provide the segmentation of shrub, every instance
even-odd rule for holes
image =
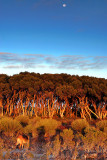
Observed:
[[[23,130],[24,134],[28,134],[26,135],[32,134],[32,135],[35,139],[38,135],[37,128],[36,127],[36,123],[42,119],[39,117],[35,117],[37,118],[29,119],[29,124],[26,126],[25,126]]]
[[[61,143],[59,139],[59,135],[57,135],[54,140],[55,141],[49,142],[46,144],[46,152],[47,158],[48,160],[50,156],[56,158],[54,157],[58,157],[61,149]]]
[[[107,144],[105,143],[107,138],[107,137],[105,133],[99,130],[94,127],[87,127],[85,130],[85,137],[84,135],[82,139],[84,144],[85,149],[88,149],[88,151],[94,148],[99,149],[99,145],[101,147],[103,147]]]
[[[34,117],[34,118],[29,120],[29,124],[31,124],[35,125],[36,123],[37,122],[41,120],[41,118],[39,117]]]
[[[104,128],[107,127],[107,120],[102,120],[96,123],[96,127],[100,129],[102,131],[104,131]]]
[[[26,126],[26,128],[25,126],[23,130],[24,134],[31,135],[35,138],[38,136],[37,129],[32,125],[34,124],[30,124]]]
[[[79,132],[83,132],[81,131],[86,128],[88,126],[89,126],[88,122],[84,119],[77,119],[73,121],[71,125],[73,129]]]
[[[13,118],[6,117],[4,119],[3,117],[0,121],[0,131],[6,133],[4,134],[12,136],[16,133],[21,133],[22,131],[22,127],[20,123],[16,120],[11,119]]]
[[[2,148],[3,150],[4,142],[3,144],[3,140],[4,139],[0,138],[0,152]]]
[[[97,132],[98,131],[95,127],[89,126],[85,128],[84,133],[86,134],[90,132],[91,133]]]
[[[25,127],[23,129],[24,134],[31,134],[32,132],[33,126],[34,125],[30,124]]]
[[[104,127],[104,131],[107,135],[107,127]]]
[[[60,135],[63,139],[63,147],[62,145],[63,149],[68,149],[66,148],[70,149],[75,146],[73,145],[75,144],[73,140],[74,137],[73,132],[71,129],[64,129],[62,133],[60,133]]]
[[[59,127],[58,126],[62,125],[60,124],[62,123],[58,121],[53,119],[42,119],[36,123],[35,127],[38,129],[42,127],[44,127],[46,135],[48,136],[52,136],[55,134],[55,130]]]
[[[28,125],[29,121],[29,117],[27,116],[20,115],[14,119],[16,119],[16,120],[20,122],[20,124],[24,127]]]
[[[83,135],[79,132],[75,134],[75,140],[78,144],[82,141]]]

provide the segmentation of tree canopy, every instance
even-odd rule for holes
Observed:
[[[35,104],[37,101],[37,103],[39,107],[40,103],[44,103],[46,104],[48,99],[50,101],[48,105],[52,106],[53,100],[57,100],[58,104],[62,103],[62,107],[64,102],[70,105],[76,102],[77,104],[80,103],[80,99],[84,97],[85,99],[87,96],[88,102],[88,103],[93,104],[93,101],[96,105],[103,104],[107,104],[107,79],[102,78],[98,78],[86,76],[71,75],[65,74],[42,74],[36,73],[22,72],[20,73],[12,76],[8,76],[4,74],[0,74],[0,97],[1,103],[3,107],[8,103],[16,105],[20,102],[19,101],[26,104],[26,102],[29,107],[32,102],[33,99]],[[44,102],[41,101],[44,100]]]

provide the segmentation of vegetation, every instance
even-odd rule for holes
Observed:
[[[0,74],[0,114],[1,116],[6,115],[15,117],[19,115],[29,116],[31,117],[33,116],[38,117],[38,116],[46,118],[61,117],[61,118],[66,117],[77,117],[87,119],[97,118],[98,119],[105,119],[107,115],[107,81],[106,79],[84,76],[78,77],[80,76],[73,76],[65,74],[44,74],[42,75],[34,73],[24,72],[19,73],[21,74],[17,74],[12,76],[8,76],[4,74]]]
[[[39,130],[44,129],[45,135],[46,138],[50,137],[54,135],[55,135],[56,131],[56,130],[61,124],[61,122],[53,119],[42,119],[36,123],[35,127],[39,132]]]
[[[105,148],[105,145],[107,145],[107,141],[106,143],[107,139],[107,133],[105,133],[93,127],[88,127],[88,129],[87,127],[85,131],[86,133],[84,137],[83,135],[83,140],[82,138],[85,148],[86,149],[87,149],[89,153],[90,149],[92,149],[90,150],[96,149],[96,151],[99,151],[99,147],[104,148]]]
[[[0,121],[0,131],[5,134],[8,135],[12,136],[16,134],[17,133],[22,133],[22,129],[21,125],[18,121],[11,119],[13,118],[4,117],[6,118],[2,118]]]
[[[19,121],[20,124],[24,127],[28,125],[29,123],[29,118],[30,117],[21,115],[19,117],[18,115],[15,119],[18,121]]]
[[[103,120],[96,123],[97,129],[98,127],[101,131],[105,131],[103,130],[107,128],[107,120]]]
[[[42,75],[33,73],[24,72],[16,75],[9,76],[2,74],[0,76],[0,147],[0,159],[10,158],[12,159],[53,159],[51,158],[60,159],[86,159],[87,155],[92,158],[92,153],[96,153],[97,160],[100,152],[101,159],[105,159],[107,151],[107,85],[107,79],[96,78],[85,76],[80,77],[78,76],[73,76],[65,74],[44,74]],[[16,137],[21,134],[29,137],[30,147],[28,151],[24,150],[22,152],[16,153]],[[42,155],[38,158],[38,154]],[[15,150],[13,154],[12,150]]]
[[[88,122],[84,119],[77,119],[72,122],[72,127],[75,131],[82,132],[85,128],[89,126]]]
[[[18,153],[18,157],[24,157],[24,160],[26,154],[26,159],[31,157],[31,159],[36,159],[38,154],[38,149],[42,151],[44,159],[56,158],[57,159],[70,159],[85,159],[85,155],[92,156],[91,153],[96,153],[97,159],[98,157],[98,153],[100,153],[104,159],[106,155],[107,141],[107,133],[106,126],[107,120],[102,120],[98,122],[94,121],[93,122],[88,122],[84,119],[80,119],[72,120],[74,122],[70,123],[70,119],[63,119],[62,123],[60,118],[60,122],[59,120],[43,118],[29,118],[29,123],[27,123],[24,127],[19,121],[19,117],[18,120],[8,117],[1,117],[0,122],[0,140],[1,140],[0,144],[0,148],[2,151],[1,153],[6,153],[5,155],[1,154],[1,159],[3,159],[2,157],[6,158],[7,156],[8,160],[11,156],[12,158],[16,155],[12,155],[13,151],[11,153],[11,150],[15,150],[16,147],[16,136],[20,134],[29,136],[30,138],[30,146],[29,144],[30,149],[28,153],[26,150],[20,151],[20,149]],[[19,154],[23,152],[23,156],[22,155]],[[102,125],[104,129],[103,131],[102,129]],[[24,115],[23,118],[25,117]],[[26,149],[26,145],[25,148]]]
[[[75,144],[73,140],[74,137],[73,132],[71,129],[64,129],[62,133],[60,135],[63,139],[63,146],[62,144],[63,148],[63,149],[68,150],[69,149],[73,149]]]

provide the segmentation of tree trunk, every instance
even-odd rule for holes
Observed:
[[[3,108],[2,99],[0,99],[0,116],[3,116]]]

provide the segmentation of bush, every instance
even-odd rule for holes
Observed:
[[[6,134],[7,135],[12,136],[16,133],[21,133],[22,131],[22,127],[20,123],[16,120],[11,119],[13,118],[6,117],[4,119],[3,117],[0,121],[0,131]]]
[[[25,128],[24,126],[23,133],[26,135],[31,135],[35,138],[37,138],[38,135],[37,130],[33,125],[34,124],[31,124],[27,125]]]
[[[27,135],[32,133],[33,126],[34,125],[30,124],[25,127],[23,129],[24,134],[28,134]]]
[[[84,148],[89,150],[90,148],[90,150],[95,149],[93,148],[99,149],[99,146],[103,148],[106,144],[106,140],[107,138],[106,133],[103,132],[99,130],[94,127],[87,127],[85,130],[85,136],[82,137],[83,142],[84,144]]]
[[[71,129],[64,129],[62,133],[60,133],[60,135],[63,139],[63,147],[62,145],[63,149],[67,149],[66,148],[70,149],[75,146],[73,145],[75,144],[73,140],[74,137],[73,132]]]
[[[94,133],[98,131],[95,127],[89,126],[85,128],[84,132],[85,134],[90,133]]]
[[[20,115],[14,119],[16,119],[16,120],[20,122],[20,124],[24,127],[28,125],[29,123],[29,117],[27,116]]]
[[[83,132],[81,131],[86,128],[88,126],[89,126],[88,122],[84,119],[77,119],[73,121],[71,125],[73,129],[79,132]]]
[[[35,117],[37,118],[29,119],[29,124],[26,126],[25,126],[23,130],[24,134],[28,134],[26,135],[32,134],[32,135],[35,139],[38,135],[36,125],[37,122],[41,120],[41,118],[39,117]]]
[[[100,129],[102,131],[104,131],[104,128],[107,127],[107,120],[102,120],[96,123],[96,127]]]
[[[35,126],[37,129],[41,129],[40,128],[44,127],[46,135],[47,136],[53,136],[55,133],[55,131],[58,127],[59,126],[61,125],[61,122],[58,121],[53,119],[42,119],[36,123]]]
[[[79,132],[75,134],[75,139],[76,143],[80,144],[78,143],[82,142],[83,134],[82,134]]]
[[[104,127],[104,131],[107,135],[107,127]]]
[[[49,159],[49,157],[55,157],[53,158],[57,159],[59,155],[60,153],[61,147],[61,143],[59,139],[60,139],[59,136],[58,134],[57,137],[56,135],[54,141],[50,142],[49,141],[46,145],[46,151],[47,159]],[[55,158],[56,156],[57,158]]]
[[[41,118],[39,117],[34,117],[34,118],[29,120],[29,124],[35,125],[36,123],[37,122],[41,120]]]
[[[0,138],[0,152],[2,148],[3,150],[4,142],[3,144],[3,140],[4,139]]]

